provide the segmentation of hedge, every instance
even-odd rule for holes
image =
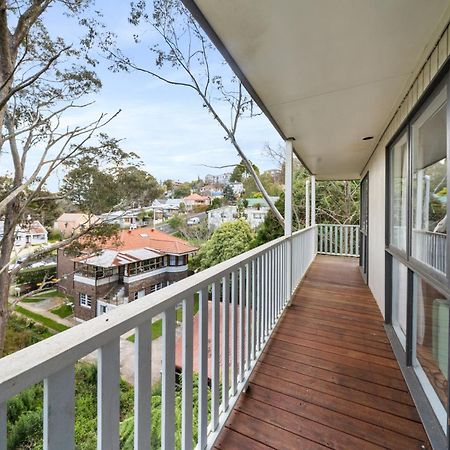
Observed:
[[[44,279],[48,281],[51,279],[56,277],[56,265],[46,265],[48,266],[37,267],[35,268],[23,269],[17,274],[16,279],[17,284],[30,284],[35,286],[44,281]]]

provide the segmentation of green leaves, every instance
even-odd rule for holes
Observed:
[[[245,252],[250,249],[251,243],[254,238],[254,234],[248,223],[243,220],[235,220],[237,221],[225,223],[215,230],[211,237],[200,249],[193,261],[194,267],[197,265],[200,269],[205,269]]]

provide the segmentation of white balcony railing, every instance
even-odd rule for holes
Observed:
[[[412,252],[414,257],[424,263],[444,274],[446,273],[446,234],[436,232],[413,229],[412,234],[412,245],[413,249]]]
[[[324,224],[320,224],[318,227],[317,239],[318,239],[317,249],[318,253],[325,254],[343,256],[359,256],[359,225]]]
[[[135,449],[150,448],[152,338],[151,333],[152,318],[159,314],[163,316],[162,357],[162,400],[161,447],[169,450],[175,448],[175,364],[176,308],[181,302],[183,310],[182,331],[182,418],[181,442],[183,450],[193,447],[193,352],[198,352],[199,370],[198,381],[198,448],[211,448],[246,383],[273,330],[290,298],[287,286],[290,275],[294,289],[304,275],[316,252],[317,234],[316,226],[297,232],[290,238],[281,238],[204,271],[68,330],[0,360],[0,450],[6,450],[6,413],[8,399],[35,383],[44,381],[43,429],[44,448],[50,450],[74,449],[74,420],[75,414],[74,367],[78,360],[96,350],[98,367],[97,391],[98,419],[97,429],[98,450],[119,450],[120,364],[120,335],[135,329],[134,418]],[[199,292],[199,345],[194,350],[193,327],[194,296]],[[211,299],[211,335],[208,336],[208,300]],[[208,364],[211,365],[211,392],[208,398]],[[289,270],[288,257],[290,247],[292,251],[292,270]],[[209,359],[208,354],[209,340],[211,355]]]

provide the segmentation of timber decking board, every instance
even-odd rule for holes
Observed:
[[[318,448],[361,449],[391,448],[398,449],[431,448],[424,429],[391,348],[383,326],[383,319],[370,291],[363,282],[355,258],[334,257],[320,255],[315,259],[302,283],[294,295],[293,304],[285,313],[270,339],[251,377],[247,391],[241,395],[215,445],[216,449],[314,449]]]

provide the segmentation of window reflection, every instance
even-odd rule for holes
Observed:
[[[413,209],[412,256],[442,273],[446,273],[446,242],[447,186],[447,164],[446,151],[447,141],[446,106],[447,102],[445,89],[443,89],[412,125],[413,153],[413,194],[412,205]]]
[[[407,307],[407,268],[395,259],[392,260],[392,295],[393,315],[392,319],[394,327],[401,341],[403,346],[405,346],[406,327]]]
[[[405,251],[406,251],[406,238],[407,216],[407,186],[408,158],[407,135],[405,133],[395,145],[392,149],[391,154],[391,183],[392,187],[391,200],[391,244]]]
[[[422,368],[444,407],[447,408],[448,384],[448,344],[449,322],[449,300],[445,298],[442,294],[415,274],[414,281],[414,299],[417,311],[416,318],[416,355],[417,361]]]

